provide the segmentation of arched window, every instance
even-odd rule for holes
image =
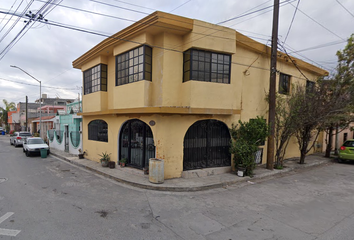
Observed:
[[[92,120],[88,125],[88,139],[91,140],[97,141],[108,142],[108,125],[105,121],[101,120]]]
[[[194,123],[188,130],[185,136],[184,141],[183,169],[187,170],[216,167],[231,166],[231,155],[229,151],[230,143],[230,135],[228,127],[224,123],[220,121],[214,120],[202,120]]]

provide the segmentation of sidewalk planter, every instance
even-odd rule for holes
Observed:
[[[40,149],[41,158],[47,158],[47,151],[49,150],[45,149]]]
[[[164,182],[164,160],[161,159],[151,158],[149,160],[149,180],[151,183],[155,183],[160,184]]]
[[[111,169],[114,169],[115,167],[115,162],[111,161],[108,163],[108,167]]]
[[[119,163],[121,167],[125,167],[127,160],[126,158],[123,158],[119,160]]]
[[[108,167],[108,165],[110,161],[110,154],[109,154],[106,152],[105,152],[101,154],[97,154],[102,158],[100,158],[101,166],[104,167]]]
[[[244,177],[245,176],[246,168],[242,167],[237,167],[237,171],[236,172],[237,176],[242,177]]]

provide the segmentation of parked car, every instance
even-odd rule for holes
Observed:
[[[338,162],[343,162],[345,160],[354,161],[354,139],[352,139],[344,142],[342,146],[340,147],[339,152]]]
[[[10,144],[15,146],[16,147],[20,146],[18,145],[23,145],[23,143],[28,137],[32,137],[32,134],[29,132],[24,132],[20,131],[22,132],[15,132],[11,135],[10,140]]]
[[[48,155],[50,152],[49,146],[45,143],[43,139],[39,137],[30,137],[26,139],[26,140],[23,144],[23,153],[24,151],[27,157],[31,155],[31,154],[38,153],[36,154],[40,153],[41,149],[46,149]]]

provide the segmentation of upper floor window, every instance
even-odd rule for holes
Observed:
[[[315,86],[315,82],[307,80],[306,85],[306,92],[313,92]]]
[[[152,48],[146,45],[144,45],[124,53],[116,56],[116,86],[122,85],[143,80],[147,80],[152,81]]]
[[[108,125],[105,121],[101,120],[92,120],[88,125],[88,139],[91,140],[99,141],[108,142]]]
[[[287,74],[280,73],[279,82],[279,88],[278,92],[281,94],[286,94],[287,96],[290,92],[290,75],[285,75]]]
[[[184,65],[183,70],[184,74],[183,79],[184,82],[191,80],[211,82],[223,83],[230,84],[231,59],[231,55],[227,54],[216,53],[207,51],[192,49],[188,49],[184,54]]]
[[[84,93],[85,95],[91,93],[99,91],[107,91],[107,65],[103,64],[99,64],[99,65],[85,71],[84,72]]]

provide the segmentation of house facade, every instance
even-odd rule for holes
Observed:
[[[184,172],[208,168],[225,168],[231,170],[232,160],[229,150],[230,138],[229,128],[239,120],[247,121],[258,116],[267,117],[268,103],[264,100],[269,88],[269,80],[270,48],[228,28],[200,21],[161,12],[155,12],[98,44],[73,62],[73,67],[83,71],[82,129],[83,133],[83,149],[86,153],[85,157],[94,161],[99,161],[99,155],[103,152],[111,153],[111,159],[115,161],[127,157],[127,165],[140,169],[146,167],[150,158],[164,159],[164,174],[166,179],[181,177]],[[279,52],[278,60],[277,90],[285,96],[291,92],[291,84],[298,82],[306,84],[308,80],[299,72],[298,68],[313,82],[320,76],[327,75],[325,71],[294,57],[292,62],[286,54]],[[297,146],[291,142],[286,157],[299,156]],[[266,144],[260,148],[266,157]],[[260,156],[259,163],[265,163],[266,159]]]
[[[49,144],[51,148],[55,148],[64,151],[74,154],[79,154],[79,149],[82,149],[82,140],[81,127],[82,117],[77,115],[81,110],[81,101],[75,101],[77,102],[70,103],[66,105],[66,111],[58,111],[57,116],[53,119],[54,125],[52,129],[48,130],[47,135],[48,133]]]

